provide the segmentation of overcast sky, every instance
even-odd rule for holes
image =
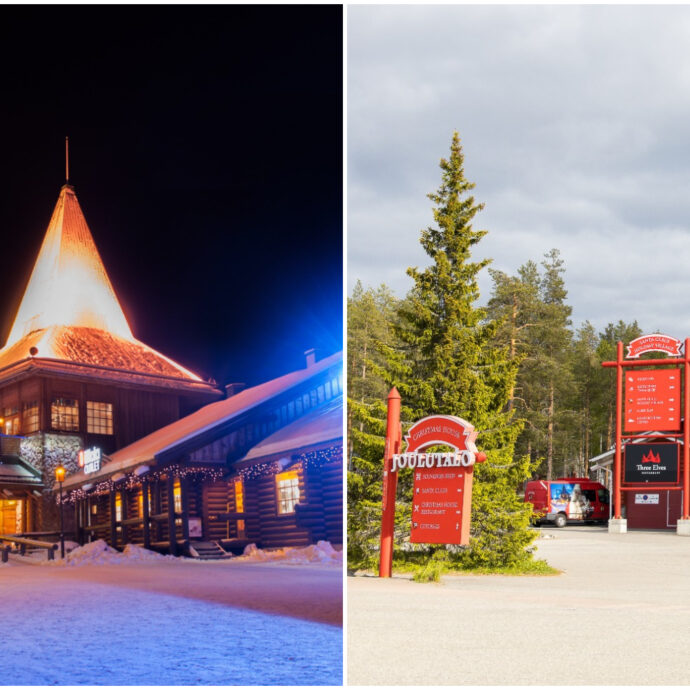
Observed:
[[[682,338],[690,335],[690,6],[350,6],[348,10],[348,292],[359,277],[366,286],[386,282],[401,297],[412,285],[404,270],[410,265],[423,266],[430,262],[418,242],[420,230],[431,223],[431,203],[424,195],[436,189],[440,181],[439,158],[447,155],[453,130],[459,130],[464,150],[466,177],[476,183],[475,197],[487,206],[475,219],[474,228],[488,230],[474,257],[493,257],[493,267],[512,273],[529,258],[538,262],[551,247],[561,249],[575,326],[588,319],[600,330],[610,321],[637,319],[646,332],[657,330]],[[492,281],[484,270],[480,285],[483,300],[488,298]]]

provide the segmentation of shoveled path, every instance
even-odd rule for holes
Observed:
[[[690,624],[690,540],[671,532],[637,531],[615,536],[598,527],[568,527],[564,529],[542,528],[543,538],[538,540],[538,555],[565,572],[551,577],[445,576],[440,584],[417,584],[402,576],[386,580],[370,577],[348,577],[348,683],[352,685],[686,685],[690,680],[687,659]]]

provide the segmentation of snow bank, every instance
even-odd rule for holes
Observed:
[[[64,561],[58,558],[54,561],[46,561],[46,565],[64,565],[69,566],[126,564],[137,562],[165,561],[170,559],[178,560],[171,556],[166,556],[133,544],[127,544],[122,553],[109,546],[102,538],[82,546],[78,546],[66,554]]]
[[[104,540],[100,539],[86,544],[73,550],[65,556],[64,564],[73,566],[91,564],[109,564],[122,562],[124,556],[116,550],[111,548]]]
[[[129,561],[144,561],[148,562],[153,561],[167,561],[171,560],[178,561],[176,557],[169,555],[164,555],[154,551],[146,549],[138,545],[130,543],[125,546],[122,555]]]
[[[265,550],[257,548],[256,544],[249,544],[244,550],[243,555],[236,558],[235,560],[251,562],[279,562],[287,564],[311,564],[316,563],[341,565],[343,561],[343,553],[334,549],[329,541],[318,541],[316,545],[312,545],[303,548],[293,547],[271,550]]]

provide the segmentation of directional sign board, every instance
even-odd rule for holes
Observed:
[[[412,526],[409,540],[414,543],[444,544],[469,544],[469,527],[471,503],[471,467],[428,467],[414,469],[414,480],[412,514]],[[465,481],[469,474],[469,479],[467,487]]]
[[[624,424],[626,432],[643,431],[679,431],[681,427],[681,404],[680,369],[659,369],[642,371],[629,371],[625,373],[625,411]]]

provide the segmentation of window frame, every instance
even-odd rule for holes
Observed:
[[[278,516],[286,516],[295,515],[296,512],[295,507],[302,499],[300,487],[300,478],[298,469],[294,469],[281,472],[276,474],[274,479],[274,483],[276,494],[276,511]],[[281,495],[281,490],[288,490],[291,495]],[[281,486],[282,482],[288,484],[288,486]]]

